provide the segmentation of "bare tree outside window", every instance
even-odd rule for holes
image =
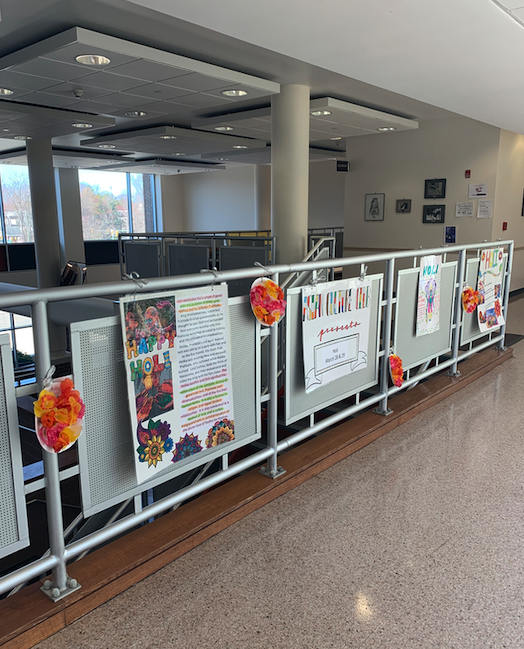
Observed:
[[[5,229],[7,241],[11,243],[34,242],[33,222],[28,170],[26,166],[16,165],[11,166],[5,165],[0,165],[0,175],[4,217]]]

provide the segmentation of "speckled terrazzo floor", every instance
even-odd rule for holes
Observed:
[[[524,406],[524,340],[515,346],[515,357],[471,385],[303,485],[265,506],[39,645],[38,649],[107,648],[255,649],[350,648],[374,649],[491,648],[523,649],[524,643],[524,440],[522,421]],[[524,296],[512,301],[508,326],[510,332],[524,334]]]

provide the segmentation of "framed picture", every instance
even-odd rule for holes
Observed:
[[[430,179],[425,180],[424,199],[436,199],[445,198],[446,192],[446,179]]]
[[[385,193],[378,193],[376,194],[365,194],[365,221],[384,221],[384,213]]]
[[[444,243],[447,244],[455,244],[456,242],[456,226],[445,226],[445,232]]]
[[[397,199],[396,202],[396,213],[411,213],[411,199]]]
[[[436,223],[443,224],[445,220],[445,205],[423,205],[423,223]]]

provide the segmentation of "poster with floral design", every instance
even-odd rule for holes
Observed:
[[[481,332],[489,331],[499,327],[504,323],[504,318],[502,314],[502,286],[504,262],[503,259],[503,249],[490,249],[482,251],[480,257],[478,280],[478,286],[479,300],[477,310],[479,328]]]
[[[367,367],[371,304],[371,280],[356,278],[319,284],[302,288],[302,318],[303,352],[305,379],[305,392],[309,393],[324,385]]]
[[[227,287],[224,285],[166,293],[146,294],[121,298],[120,302],[128,393],[135,448],[135,468],[139,483],[151,478],[155,473],[198,453],[204,454],[217,446],[234,440],[234,420],[230,376],[230,359]]]
[[[417,337],[435,332],[439,330],[441,279],[442,255],[432,255],[430,256],[421,257],[420,261],[418,294],[417,311],[416,334]]]

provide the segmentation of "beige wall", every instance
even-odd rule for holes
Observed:
[[[468,201],[468,183],[488,183],[488,198],[494,198],[499,140],[499,129],[470,119],[459,117],[420,124],[418,131],[403,132],[348,138],[347,155],[351,168],[346,180],[345,229],[345,248],[389,248],[400,249],[441,246],[444,242],[444,225],[422,223],[423,204],[441,203],[446,205],[445,224],[457,226],[457,244],[477,242],[491,238],[492,220],[479,220],[475,218],[455,218],[455,202]],[[383,222],[364,222],[364,206],[366,193],[385,193],[385,217]],[[432,178],[447,178],[446,199],[437,201],[424,200],[424,180]],[[395,200],[412,199],[411,214],[395,214]],[[471,179],[465,179],[465,169],[471,169]]]
[[[325,161],[311,162],[309,169],[309,204],[308,227],[313,228],[336,227],[344,225],[344,202],[345,184],[347,173],[336,171],[336,160],[327,160]]]

